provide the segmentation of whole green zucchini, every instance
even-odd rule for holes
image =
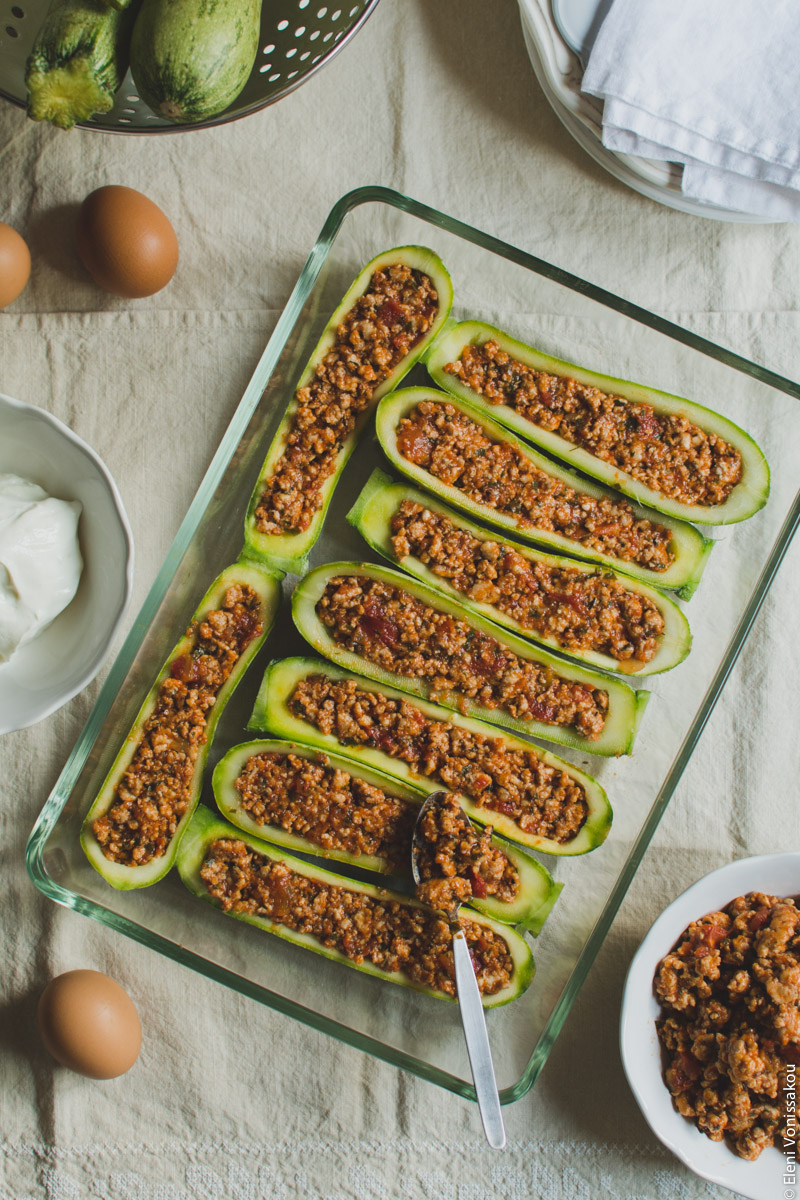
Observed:
[[[164,876],[173,864],[179,842],[199,798],[207,755],[219,720],[230,697],[273,625],[280,598],[280,578],[265,568],[249,562],[237,562],[226,568],[212,583],[192,617],[189,628],[171,652],[148,693],[124,742],[83,823],[81,837],[82,846],[93,867],[114,887],[123,890],[148,886]],[[188,690],[197,680],[197,669],[193,665],[200,653],[198,630],[211,614],[224,608],[227,593],[238,584],[253,590],[258,602],[250,621],[251,629],[242,628],[243,649],[206,712],[204,728],[198,724],[190,731],[195,743],[201,731],[200,748],[186,781],[189,790],[185,809],[165,847],[154,852],[143,840],[125,847],[130,863],[105,853],[94,827],[116,804],[139,797],[137,780],[128,774],[135,766],[137,753],[145,742],[143,802],[160,807],[159,785],[166,774],[164,767],[154,774],[147,766],[157,737],[171,738],[178,749],[183,749],[183,729],[179,724],[160,732],[147,724],[160,708],[177,708],[179,701],[172,699],[170,680],[185,682]],[[128,825],[119,836],[126,838],[143,837],[134,833],[134,825]]]
[[[639,507],[594,482],[584,479],[537,452],[472,404],[433,388],[416,387],[401,389],[383,398],[376,413],[376,429],[382,448],[395,467],[405,475],[459,509],[505,531],[582,558],[604,563],[625,574],[662,588],[679,589],[687,599],[697,586],[713,543],[692,525]],[[665,528],[670,532],[669,548],[673,559],[664,570],[655,570],[628,558],[616,557],[588,547],[579,539],[536,525],[535,521],[472,498],[457,486],[446,483],[424,467],[414,463],[399,450],[397,439],[398,425],[419,403],[430,402],[449,406],[481,431],[491,443],[509,447],[530,464],[532,469],[541,472],[557,485],[565,485],[583,497],[599,500],[607,499],[632,508],[632,518]]]
[[[283,570],[302,573],[307,565],[307,556],[319,535],[337,482],[377,401],[404,377],[434,338],[449,314],[453,295],[450,277],[440,258],[431,250],[418,246],[403,246],[384,251],[367,263],[350,286],[328,322],[295,387],[294,394],[274,435],[251,498],[245,523],[245,552],[255,558],[264,559]],[[310,386],[330,355],[338,346],[338,329],[368,290],[374,275],[395,265],[405,266],[428,277],[436,289],[438,300],[436,313],[429,330],[400,360],[386,378],[374,387],[367,406],[359,414],[349,435],[340,440],[334,425],[336,453],[333,469],[319,486],[318,504],[308,527],[296,530],[270,531],[260,527],[258,511],[263,498],[281,465],[286,463],[294,452],[292,444],[299,405],[298,394]],[[312,482],[302,479],[303,489],[311,490]]]
[[[743,521],[764,506],[769,495],[770,477],[766,459],[755,441],[733,421],[695,402],[640,384],[600,374],[546,354],[481,321],[466,321],[449,327],[433,346],[426,365],[436,383],[456,396],[476,404],[502,424],[574,467],[625,493],[635,501],[676,518],[713,526]],[[664,447],[657,421],[677,416],[735,448],[741,456],[741,476],[724,501],[712,505],[683,502],[643,482],[640,476],[617,466],[551,428],[537,424],[513,404],[488,398],[446,368],[471,347],[482,346],[490,341],[511,358],[508,386],[513,387],[514,363],[567,385],[605,394],[623,414],[632,438],[663,455]]]
[[[218,763],[213,775],[213,788],[219,810],[230,822],[248,834],[290,850],[331,859],[382,874],[410,875],[411,846],[409,838],[407,861],[403,867],[379,855],[354,854],[330,845],[324,849],[315,835],[316,818],[309,814],[305,834],[271,823],[257,821],[244,805],[236,783],[251,760],[265,754],[292,755],[343,772],[353,780],[361,780],[387,795],[419,808],[425,798],[424,790],[409,787],[389,776],[337,755],[322,754],[316,748],[284,740],[256,740],[233,747]],[[534,936],[538,936],[562,888],[542,864],[504,840],[495,838],[493,843],[516,867],[520,881],[519,893],[510,901],[488,896],[482,898],[474,893],[468,905],[504,923],[522,926]]]
[[[247,728],[276,734],[282,738],[301,741],[326,753],[335,753],[370,767],[428,793],[442,789],[456,791],[467,815],[480,824],[491,825],[498,834],[531,849],[560,856],[582,855],[600,846],[611,829],[612,811],[606,793],[596,780],[570,763],[521,738],[430,703],[412,698],[389,686],[361,678],[328,663],[299,657],[272,662],[266,670]],[[525,831],[511,813],[476,802],[476,797],[435,774],[427,761],[411,766],[391,743],[391,737],[380,727],[361,725],[367,738],[361,743],[341,743],[333,733],[326,733],[289,706],[297,685],[314,675],[335,683],[354,680],[358,691],[405,703],[427,719],[482,738],[507,750],[529,752],[545,766],[563,774],[583,791],[587,812],[583,824],[573,836],[563,841]],[[494,797],[491,788],[484,793]]]
[[[292,873],[322,885],[363,895],[380,903],[401,905],[405,908],[430,912],[424,905],[406,896],[372,885],[337,875],[318,866],[293,857],[262,841],[242,833],[200,806],[195,812],[178,850],[177,866],[183,883],[194,895],[220,909],[220,902],[211,895],[201,874],[201,868],[213,851],[213,843],[220,840],[232,840],[271,861],[282,864]],[[232,908],[227,914],[298,946],[379,979],[412,988],[441,999],[451,999],[445,992],[417,983],[401,970],[391,971],[378,967],[367,959],[357,962],[311,934],[298,931],[276,919]],[[483,997],[484,1008],[497,1007],[518,998],[531,983],[535,970],[532,952],[524,937],[512,928],[495,922],[486,915],[469,910],[463,912],[460,922],[486,928],[505,942],[512,960],[511,979],[500,991]]]
[[[638,727],[650,694],[582,667],[573,666],[461,607],[434,589],[413,581],[396,571],[370,563],[341,562],[324,565],[310,572],[296,587],[292,597],[292,615],[299,632],[320,653],[342,667],[484,721],[590,753],[607,756],[631,753]],[[403,592],[406,603],[416,600],[471,630],[467,638],[489,638],[497,653],[507,652],[523,662],[533,662],[565,681],[605,692],[609,700],[603,728],[596,740],[589,740],[574,726],[545,721],[546,713],[538,714],[534,703],[528,719],[517,717],[498,705],[491,707],[457,689],[447,689],[431,681],[385,669],[356,649],[335,640],[321,619],[316,608],[330,580],[350,576],[379,581]],[[383,631],[379,619],[376,627],[379,638]],[[385,635],[394,644],[390,629]]]
[[[143,0],[131,41],[131,69],[139,96],[156,115],[180,124],[196,123],[220,113],[233,102],[245,86],[254,64],[259,44],[262,0]]]
[[[113,106],[115,94],[128,68],[128,46],[134,13],[132,7],[122,12],[102,0],[54,0],[38,33],[26,65],[25,83],[28,89],[27,114],[34,120],[46,120],[65,130],[97,113],[107,113]]]
[[[679,606],[667,595],[655,588],[605,567],[545,553],[480,527],[426,493],[394,480],[376,468],[368,480],[347,517],[374,550],[412,575],[478,614],[522,637],[531,639],[581,662],[631,676],[647,676],[670,670],[684,660],[690,651],[692,639],[687,619]],[[451,581],[450,562],[443,561],[439,570],[432,569],[417,556],[407,555],[398,559],[392,543],[392,520],[403,501],[409,501],[445,518],[457,533],[465,534],[480,544],[504,547],[520,558],[535,573],[537,564],[585,576],[587,580],[600,576],[614,579],[632,595],[647,598],[658,610],[665,624],[655,654],[646,663],[634,658],[620,660],[599,651],[574,649],[560,637],[557,628],[546,635],[521,624],[511,613],[493,603],[458,590]]]

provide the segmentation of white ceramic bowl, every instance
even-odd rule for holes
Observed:
[[[779,1148],[767,1148],[753,1163],[737,1157],[724,1142],[713,1142],[673,1108],[671,1096],[662,1076],[662,1058],[654,1024],[661,1009],[654,995],[653,982],[658,963],[693,920],[724,907],[734,898],[755,890],[784,897],[800,895],[800,852],[787,852],[738,860],[703,877],[666,908],[650,929],[634,957],[625,984],[620,1028],[622,1062],[630,1085],[643,1114],[656,1136],[696,1174],[752,1200],[794,1200],[797,1191],[791,1181],[784,1183],[785,1159]]]
[[[79,523],[79,539],[84,565],[79,587],[73,601],[38,637],[18,649],[8,663],[0,665],[0,734],[29,726],[48,716],[84,688],[99,671],[130,600],[133,568],[133,543],[130,528],[116,485],[98,455],[62,422],[43,410],[0,394],[0,473],[13,473],[37,483],[56,498],[81,501],[83,508]]]

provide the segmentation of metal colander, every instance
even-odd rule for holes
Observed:
[[[80,127],[118,133],[162,133],[192,130],[225,123],[274,103],[306,81],[355,35],[377,4],[379,0],[335,0],[327,5],[315,0],[266,0],[262,9],[260,49],[250,76],[241,94],[229,108],[213,118],[190,125],[178,125],[153,114],[139,98],[130,71],[126,76],[110,111],[80,123]],[[25,65],[39,28],[50,6],[50,0],[19,0],[18,4],[0,0],[0,95],[25,108],[27,95],[24,79]]]

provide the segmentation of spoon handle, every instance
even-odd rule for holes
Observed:
[[[453,933],[453,947],[456,986],[470,1065],[475,1086],[480,1114],[487,1141],[492,1148],[501,1149],[506,1145],[506,1137],[480,994],[473,965],[463,930],[459,927]]]

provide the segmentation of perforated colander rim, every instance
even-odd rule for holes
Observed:
[[[76,122],[74,127],[101,133],[118,134],[128,136],[144,136],[186,133],[215,127],[239,120],[274,104],[299,88],[330,62],[352,39],[360,30],[378,5],[379,0],[362,0],[363,10],[353,18],[352,22],[319,58],[297,73],[297,77],[288,81],[276,91],[265,97],[238,108],[230,108],[221,113],[198,122],[183,124],[162,123],[150,126],[138,125],[111,125],[101,124],[93,120]],[[0,79],[0,97],[24,111],[26,107],[25,99],[7,90]],[[135,88],[129,71],[116,95],[121,96],[128,90]],[[244,91],[260,72],[257,60]],[[280,15],[273,11],[271,15],[276,20]]]

